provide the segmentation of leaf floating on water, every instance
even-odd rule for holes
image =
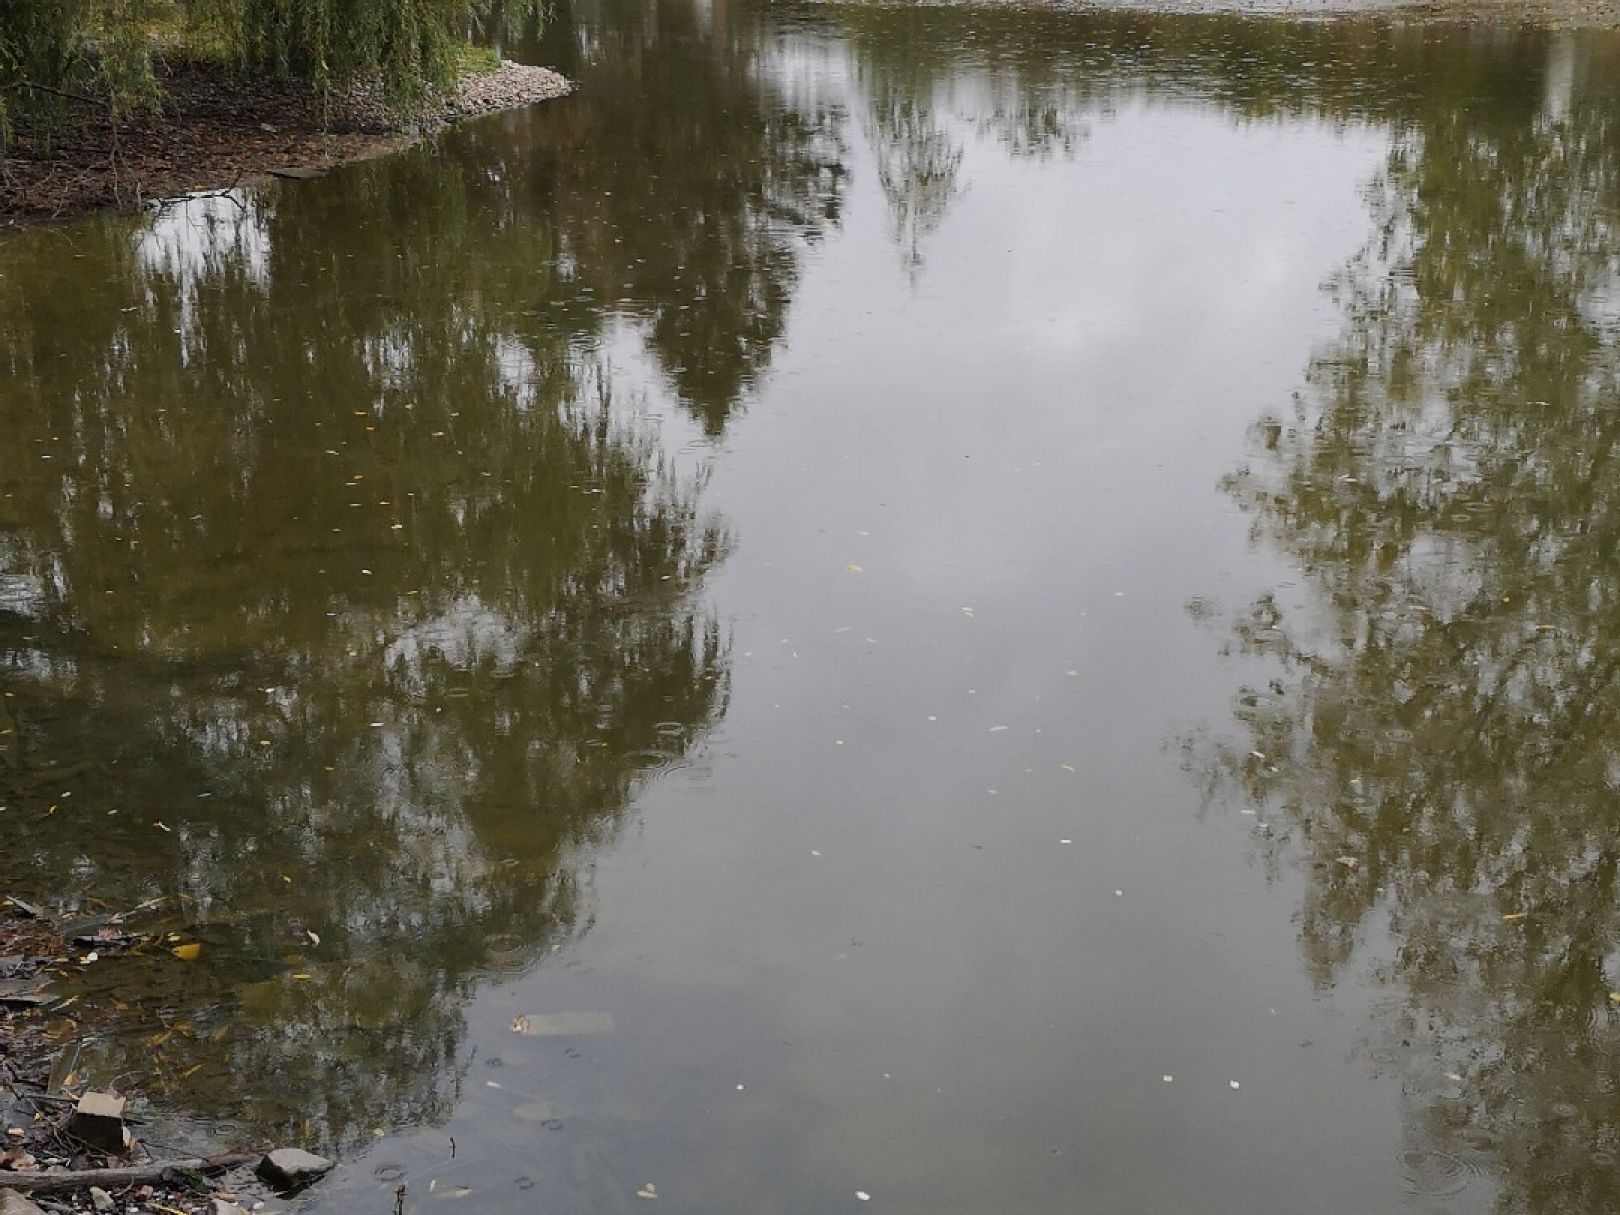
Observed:
[[[865,1202],[870,1201],[871,1195],[867,1192],[858,1190],[854,1193],[858,1200]]]
[[[1503,922],[1514,922],[1526,918],[1528,913],[1523,912],[1503,914],[1502,918]]]
[[[1234,1090],[1240,1089],[1240,1081],[1233,1080],[1229,1082],[1230,1088]]]
[[[514,1018],[511,1023],[511,1031],[528,1036],[568,1036],[609,1034],[615,1031],[614,1017],[611,1012],[589,1011],[584,1012],[525,1015]]]
[[[636,1191],[636,1196],[641,1199],[648,1200],[656,1200],[658,1195],[655,1184],[649,1182],[644,1184],[641,1188]]]
[[[1620,992],[1610,992],[1608,995],[1608,999],[1612,1002],[1620,1004]]]
[[[1336,859],[1336,863],[1345,867],[1353,870],[1359,867],[1360,862],[1358,858],[1351,856],[1341,856]]]
[[[851,574],[860,574],[864,572],[862,566],[852,563],[845,566],[845,572]]]
[[[202,947],[200,942],[193,941],[173,947],[170,951],[175,957],[183,961],[195,961],[199,958]]]
[[[513,1110],[513,1116],[523,1121],[543,1123],[559,1117],[559,1111],[550,1103],[543,1100],[536,1100],[519,1106]]]

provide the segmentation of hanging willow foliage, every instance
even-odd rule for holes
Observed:
[[[492,21],[538,15],[544,0],[0,0],[0,145],[9,134],[14,116],[47,113],[74,99],[106,108],[113,116],[159,100],[151,58],[159,40],[182,49],[201,47],[249,72],[309,83],[323,92],[361,81],[379,83],[390,100],[407,101],[454,79],[458,47],[468,40],[469,32]]]

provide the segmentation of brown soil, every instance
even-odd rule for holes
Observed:
[[[65,119],[55,130],[23,129],[0,169],[0,225],[52,218],[101,206],[135,207],[145,201],[235,185],[281,167],[323,167],[369,152],[389,134],[381,130],[324,128],[319,107],[310,93],[242,79],[195,67],[177,67],[164,71],[162,113],[136,115],[114,127],[95,106],[70,101]]]
[[[274,174],[303,175],[391,150],[450,120],[565,93],[568,82],[545,70],[507,64],[491,75],[467,77],[457,95],[407,117],[396,114],[360,93],[327,107],[308,89],[237,76],[213,67],[179,64],[162,68],[159,80],[163,100],[160,112],[135,114],[114,126],[91,99],[69,100],[65,117],[51,128],[22,128],[7,155],[0,159],[0,228],[107,207],[127,209],[196,192],[227,189]]]

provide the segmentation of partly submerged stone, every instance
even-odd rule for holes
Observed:
[[[309,1185],[334,1167],[333,1162],[325,1157],[296,1148],[279,1148],[268,1153],[260,1162],[256,1169],[258,1175],[273,1186],[283,1190],[297,1189]]]
[[[294,1148],[279,1148],[268,1153],[256,1167],[257,1175],[277,1190],[288,1191],[300,1189],[314,1182],[334,1167],[333,1162],[321,1156]]]

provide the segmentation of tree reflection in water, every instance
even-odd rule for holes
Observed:
[[[116,907],[162,897],[164,923],[204,940],[204,962],[182,968],[162,950],[85,972],[85,995],[141,1006],[161,1047],[149,1087],[212,1115],[240,1109],[265,1126],[308,1118],[328,1144],[355,1139],[379,1124],[437,1116],[456,1082],[461,1003],[482,971],[530,964],[590,919],[582,880],[591,844],[613,834],[638,779],[681,761],[725,708],[730,648],[715,618],[692,593],[729,546],[725,527],[699,508],[703,472],[672,466],[646,420],[615,402],[609,368],[570,334],[514,323],[506,234],[457,218],[432,231],[443,212],[402,209],[395,225],[361,223],[400,191],[430,187],[454,213],[455,181],[419,182],[396,164],[236,210],[227,200],[177,211],[143,231],[113,221],[71,229],[72,246],[103,270],[69,296],[58,272],[66,238],[17,244],[7,262],[7,288],[54,305],[6,312],[3,353],[12,374],[12,444],[30,459],[8,469],[0,521],[7,594],[0,632],[8,672],[3,846],[15,881],[39,894],[81,890]],[[459,248],[475,232],[496,248]]]
[[[1476,1166],[1498,1174],[1504,1211],[1610,1210],[1620,1199],[1614,1160],[1619,1145],[1620,903],[1616,897],[1620,776],[1620,370],[1620,212],[1620,105],[1590,62],[1575,83],[1548,72],[1545,92],[1506,93],[1496,104],[1427,114],[1398,141],[1370,194],[1375,235],[1335,286],[1345,317],[1344,335],[1313,361],[1295,411],[1257,426],[1253,458],[1225,487],[1252,517],[1255,537],[1299,566],[1318,593],[1312,608],[1286,608],[1280,595],[1262,595],[1236,621],[1230,647],[1272,670],[1234,700],[1242,741],[1194,743],[1190,760],[1215,797],[1237,799],[1259,813],[1269,856],[1298,852],[1308,874],[1300,940],[1310,971],[1326,986],[1351,966],[1378,913],[1387,913],[1394,953],[1373,966],[1393,994],[1386,1021],[1373,1031],[1372,1058],[1401,1075],[1411,1149],[1404,1158],[1415,1193],[1444,1193]]]
[[[207,1116],[241,1112],[262,1129],[309,1123],[299,1137],[341,1146],[386,1125],[440,1118],[459,1083],[464,1003],[482,973],[528,967],[588,922],[591,848],[614,834],[640,780],[690,759],[727,704],[730,642],[696,590],[731,545],[726,526],[700,507],[706,467],[664,449],[654,400],[629,392],[609,350],[628,333],[705,432],[719,434],[780,341],[802,251],[838,219],[843,175],[838,113],[810,96],[787,98],[765,77],[757,28],[710,30],[692,4],[671,0],[636,12],[556,13],[549,35],[601,70],[590,106],[561,102],[474,125],[437,145],[244,199],[199,200],[143,224],[108,219],[30,235],[0,250],[0,346],[12,450],[28,456],[0,472],[0,643],[8,670],[0,845],[34,893],[83,890],[118,907],[161,897],[165,924],[204,941],[203,960],[183,967],[161,950],[82,973],[85,999],[134,1003],[149,1032],[108,1045],[102,1073],[138,1066],[147,1090]]]

